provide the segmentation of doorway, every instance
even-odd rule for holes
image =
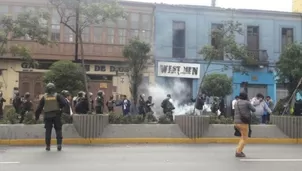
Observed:
[[[168,89],[169,92],[174,100],[179,102],[179,105],[184,105],[192,102],[192,96],[193,98],[192,89],[193,79],[187,78],[166,78],[166,81],[165,86],[170,89]]]

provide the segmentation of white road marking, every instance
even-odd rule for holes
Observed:
[[[21,162],[0,162],[0,164],[19,164]]]
[[[302,162],[302,159],[240,159],[240,161],[245,162]]]

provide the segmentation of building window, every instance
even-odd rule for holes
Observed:
[[[93,33],[94,37],[94,43],[102,43],[102,39],[103,35],[102,37],[102,31],[103,31],[102,27],[94,27],[94,35]]]
[[[248,53],[249,57],[255,59],[255,60],[259,60],[260,55],[259,46],[259,26],[247,26],[247,45]]]
[[[0,6],[0,15],[1,17],[9,14],[9,7],[7,6]]]
[[[173,45],[172,54],[173,58],[185,58],[185,22],[173,21]]]
[[[139,13],[131,13],[131,21],[130,19],[131,23],[131,28],[134,29],[139,29],[139,20],[140,16]]]
[[[223,28],[223,24],[212,24],[211,29],[211,46],[212,46],[216,49],[223,48],[218,44],[220,44],[219,39],[217,32]],[[216,59],[217,60],[223,60],[224,58],[224,54],[222,49],[220,52],[220,53]]]
[[[64,42],[73,42],[74,40],[74,34],[68,27],[64,27]]]
[[[133,38],[139,37],[139,30],[131,30],[130,33],[130,37]]]
[[[294,28],[282,28],[282,34],[281,32],[282,36],[281,34],[282,38],[281,40],[282,42],[282,51],[284,51],[287,45],[292,44],[294,40],[293,29]]]
[[[60,25],[56,25],[52,24],[51,27],[51,40],[56,41],[60,41]]]
[[[152,28],[151,23],[152,25],[152,19],[151,15],[145,14],[143,14],[142,17],[142,28],[147,30],[151,30]]]
[[[82,32],[82,38],[83,42],[89,42],[90,40],[90,27],[86,27],[88,28],[84,28]]]
[[[126,29],[119,29],[119,44],[126,44],[126,37],[127,35],[126,36],[126,32],[127,34]]]
[[[13,12],[12,16],[13,14],[13,19],[17,19],[18,15],[23,12],[25,11],[25,7],[19,6],[14,6],[13,8]]]
[[[56,41],[60,41],[60,17],[56,11],[54,10],[53,10],[51,18],[51,40]]]
[[[114,28],[107,28],[107,43],[110,44],[114,44],[115,31]]]
[[[151,37],[151,31],[146,30],[142,30],[141,33],[140,39],[145,42],[148,43],[152,42],[150,41]]]
[[[128,18],[126,14],[126,18],[118,18],[117,22],[118,28],[127,28],[128,24],[128,20],[127,22]]]

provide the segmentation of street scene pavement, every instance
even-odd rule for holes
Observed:
[[[57,152],[54,145],[49,153],[45,151],[43,146],[35,147],[16,147],[0,146],[0,171],[36,171],[40,170],[47,171],[68,171],[81,171],[85,170],[90,171],[183,171],[274,171],[297,171],[302,169],[302,145],[247,145],[245,151],[247,158],[243,159],[235,158],[234,156],[236,144],[216,144],[164,145],[131,145],[100,145],[78,146],[64,146],[63,151]]]

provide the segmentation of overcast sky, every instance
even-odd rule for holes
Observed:
[[[216,0],[216,6],[220,7],[229,8],[251,9],[269,10],[280,11],[286,11],[290,12],[292,8],[292,0]],[[132,1],[151,2],[161,3],[174,4],[179,4],[200,5],[211,5],[211,0],[134,0]]]

